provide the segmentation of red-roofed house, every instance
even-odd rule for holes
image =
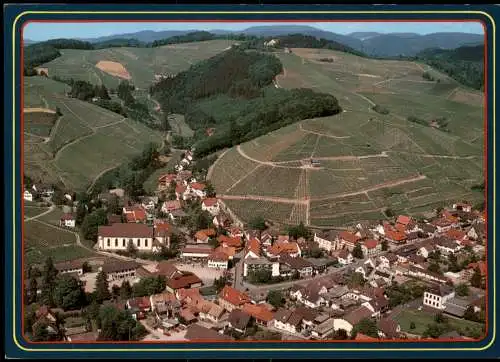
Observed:
[[[219,204],[217,198],[207,198],[202,201],[202,210],[209,212],[212,216],[218,215],[220,213],[220,209]]]
[[[231,227],[229,230],[229,235],[234,238],[242,238],[244,234],[242,230],[238,227]]]
[[[125,207],[123,208],[123,212],[125,216],[128,223],[145,223],[147,220],[147,214],[146,210],[141,206],[143,205],[137,205],[135,206],[129,207]]]
[[[405,233],[391,228],[385,228],[384,233],[385,231],[385,239],[391,243],[400,244],[404,243],[406,241],[407,237]]]
[[[401,224],[405,226],[406,226],[412,221],[411,217],[403,215],[399,215],[401,216],[398,216],[396,223]]]
[[[165,201],[162,206],[161,211],[166,214],[170,213],[174,211],[182,209],[182,208],[181,204],[179,200],[168,200],[170,201]]]
[[[165,175],[161,175],[158,179],[158,190],[163,191],[161,190],[166,190],[170,186],[171,182],[176,180],[177,176],[176,174],[163,174]]]
[[[232,247],[227,247],[219,246],[213,251],[222,252],[228,256],[229,260],[232,260],[236,254],[236,248]]]
[[[452,240],[457,241],[455,242],[461,243],[465,240],[467,239],[467,235],[464,231],[457,229],[449,229],[449,230],[445,232],[445,235]]]
[[[484,261],[480,261],[476,263],[471,263],[467,265],[468,277],[468,278],[472,277],[473,274],[476,268],[480,268],[479,269],[483,278],[486,277],[487,271],[487,265]]]
[[[234,309],[238,308],[242,308],[246,303],[251,303],[250,297],[246,294],[226,285],[222,290],[219,295],[218,304],[230,312]]]
[[[200,278],[198,278],[194,273],[182,271],[181,275],[177,275],[170,279],[167,279],[166,286],[166,290],[175,294],[177,290],[182,289],[198,288],[202,286],[202,282]]]
[[[75,218],[70,214],[67,213],[63,215],[60,220],[60,225],[61,227],[65,227],[74,228],[75,226]]]
[[[360,238],[356,235],[353,233],[347,231],[343,231],[339,233],[339,239],[341,243],[349,249],[349,251],[352,251],[358,242]]]
[[[364,241],[361,247],[365,256],[370,256],[376,254],[382,250],[381,246],[383,245],[378,241],[374,239],[369,239]]]
[[[267,308],[261,304],[257,305],[248,303],[243,306],[243,310],[255,319],[256,323],[263,326],[270,327],[272,323],[273,317],[273,313]]]
[[[213,253],[208,256],[208,266],[209,268],[213,268],[227,270],[228,266],[229,256],[225,253],[221,251],[214,251]]]
[[[214,237],[216,234],[215,230],[213,229],[205,229],[203,230],[199,230],[195,235],[195,239],[197,243],[201,244],[205,244],[209,242],[210,237]]]
[[[258,239],[254,238],[251,238],[247,243],[245,252],[244,257],[244,259],[249,258],[258,258],[261,256],[260,247],[260,243]]]
[[[230,237],[223,235],[219,235],[217,239],[220,245],[224,247],[233,247],[237,249],[241,248],[242,246],[242,242],[241,238],[237,237]]]
[[[188,196],[186,192],[187,191],[187,187],[185,185],[179,184],[176,187],[175,192],[177,201],[178,200],[187,200],[188,198]]]
[[[280,242],[276,241],[273,245],[268,248],[267,248],[266,252],[269,257],[279,257],[282,253],[290,255],[292,257],[300,257],[301,255],[301,250],[299,246],[296,242]]]
[[[202,183],[194,182],[190,184],[189,183],[187,190],[191,195],[195,197],[204,198],[206,197],[206,193],[205,188],[206,190],[206,185]]]

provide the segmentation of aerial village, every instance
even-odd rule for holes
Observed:
[[[103,205],[109,205],[112,199],[120,205],[118,213],[107,212],[107,223],[97,227],[95,253],[111,256],[103,264],[95,265],[83,259],[54,264],[58,275],[66,275],[79,283],[86,293],[98,293],[103,305],[112,305],[120,311],[126,311],[142,330],[135,339],[152,341],[243,340],[345,340],[366,341],[412,339],[468,340],[481,339],[485,334],[486,296],[486,237],[485,212],[475,210],[467,202],[458,202],[438,211],[429,219],[415,219],[405,215],[395,215],[392,220],[359,224],[337,230],[314,230],[299,224],[286,232],[265,220],[244,224],[217,197],[207,181],[194,179],[190,167],[193,162],[192,152],[187,151],[173,172],[159,176],[156,196],[144,196],[140,202],[132,203],[122,189],[112,189],[98,196]],[[95,325],[90,317],[83,325],[57,323],[56,313],[79,316],[82,310],[39,305],[31,317],[32,330],[43,324],[49,334],[57,335],[59,339],[72,342],[97,340],[104,327],[103,320]],[[59,228],[77,230],[75,209],[71,208],[61,217]],[[24,199],[32,202],[36,191],[49,201],[54,191],[34,185],[24,191]],[[44,278],[38,276],[38,289],[29,278],[24,281],[29,284],[28,297],[36,299],[32,294],[43,295]]]

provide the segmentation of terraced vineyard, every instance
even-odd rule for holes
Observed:
[[[386,218],[384,210],[390,207],[394,212],[420,215],[432,212],[435,208],[461,200],[467,200],[473,203],[484,200],[482,193],[470,190],[472,186],[484,180],[483,163],[483,110],[482,95],[461,86],[446,76],[424,65],[406,61],[385,61],[361,58],[356,56],[323,49],[292,49],[292,54],[278,54],[285,70],[276,80],[277,86],[287,88],[305,87],[335,95],[345,111],[337,116],[301,121],[233,148],[222,155],[214,166],[211,179],[219,195],[236,214],[246,221],[259,214],[271,220],[286,224],[295,224],[300,221],[315,227],[339,227],[365,220],[378,220]],[[446,130],[435,128],[430,122],[442,118],[447,123]],[[438,81],[430,82],[422,78],[423,71],[430,71]],[[388,114],[379,114],[372,109],[376,104],[389,110]],[[319,58],[332,58],[333,62],[320,62]],[[420,124],[411,120],[411,116],[418,117]]]
[[[47,182],[62,183],[71,190],[83,190],[91,184],[93,180],[106,170],[127,161],[131,156],[139,154],[148,142],[161,142],[161,134],[148,128],[142,124],[129,119],[86,102],[66,97],[64,92],[68,89],[63,84],[44,77],[26,77],[24,83],[26,98],[25,108],[44,107],[44,112],[54,112],[57,107],[62,114],[50,127],[45,121],[43,129],[33,127],[33,121],[29,117],[25,123],[24,155],[25,159],[25,173],[35,179],[41,178]],[[31,116],[35,113],[26,113]]]

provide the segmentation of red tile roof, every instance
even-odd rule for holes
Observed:
[[[395,225],[395,229],[399,232],[401,233],[405,233],[405,232],[407,228],[404,224],[401,224],[399,223]]]
[[[109,226],[98,226],[98,235],[102,237],[111,237],[146,238],[153,238],[153,228],[149,226],[143,224],[131,223],[116,223]]]
[[[206,185],[202,183],[195,182],[191,184],[190,183],[190,187],[195,190],[204,190],[206,186]]]
[[[385,235],[388,239],[396,241],[402,241],[406,239],[406,234],[402,232],[391,230],[386,230],[385,233]]]
[[[157,234],[161,234],[170,233],[172,230],[172,228],[170,224],[163,222],[159,222],[161,223],[156,223],[154,226],[154,228]]]
[[[461,241],[461,240],[465,239],[466,235],[466,234],[464,231],[456,229],[451,229],[447,231],[446,232],[445,234],[449,237],[455,240]]]
[[[199,230],[201,231],[196,232],[194,237],[195,237],[196,240],[208,241],[209,237],[205,232],[204,230]]]
[[[221,251],[214,251],[213,253],[209,255],[208,260],[216,261],[220,261],[224,262],[229,260],[229,256],[225,253]]]
[[[220,252],[222,252],[226,254],[229,258],[233,258],[236,253],[236,248],[232,247],[226,247],[220,246],[216,248],[215,251]]]
[[[187,187],[181,184],[180,184],[176,186],[175,192],[178,194],[182,194],[186,191]]]
[[[220,293],[220,298],[221,298],[226,301],[235,306],[241,306],[247,303],[251,303],[251,301],[250,297],[246,294],[239,291],[231,287],[226,285]]]
[[[167,211],[171,211],[178,210],[182,208],[181,204],[179,200],[172,200],[168,201],[165,201],[163,206],[165,207]]]
[[[283,253],[292,254],[298,253],[299,249],[298,244],[295,242],[277,242],[268,248],[268,253],[269,253],[276,256]]]
[[[246,247],[247,251],[251,251],[258,256],[260,255],[260,243],[258,239],[254,238],[251,238],[247,243]]]
[[[176,179],[177,175],[175,174],[163,174],[165,175],[161,175],[158,179],[158,182],[163,183],[171,184],[170,183],[170,182]]]
[[[237,247],[235,248],[241,247],[242,242],[241,237],[229,237],[224,235],[220,235],[217,239],[220,245],[221,244],[222,244],[228,247]]]
[[[134,206],[132,207],[125,207],[124,210],[126,218],[128,223],[142,222],[146,221],[147,217],[147,214],[145,210],[142,206]]]
[[[248,303],[243,306],[243,311],[244,311],[256,319],[259,320],[266,322],[270,322],[273,318],[273,313],[263,305],[257,305],[249,303]]]
[[[207,198],[202,201],[202,203],[207,207],[211,207],[217,204],[218,202],[217,198]]]
[[[378,241],[373,239],[369,239],[369,240],[364,241],[364,246],[368,249],[373,249],[377,247],[378,243]]]
[[[355,340],[360,341],[375,341],[379,339],[375,338],[365,335],[361,333],[357,333]]]
[[[408,225],[411,221],[412,220],[411,217],[403,215],[398,216],[398,217],[396,222],[403,225]]]
[[[183,272],[183,274],[167,280],[166,285],[175,290],[183,288],[189,289],[191,286],[202,282],[195,274],[187,272]]]
[[[345,231],[343,231],[339,233],[339,238],[344,240],[350,243],[355,244],[359,239],[360,238],[356,235],[352,233]]]
[[[74,220],[74,218],[72,214],[66,213],[61,216],[61,220]]]

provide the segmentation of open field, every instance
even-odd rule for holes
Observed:
[[[483,181],[483,120],[482,97],[476,92],[465,89],[446,76],[432,69],[433,77],[440,79],[440,83],[427,81],[422,78],[423,71],[429,69],[413,62],[364,59],[353,55],[322,49],[292,49],[293,54],[277,54],[284,66],[284,72],[277,77],[277,86],[287,88],[306,87],[333,94],[345,110],[339,115],[302,121],[280,129],[231,149],[219,159],[212,172],[211,179],[222,199],[226,198],[228,207],[235,206],[234,212],[245,220],[260,210],[265,218],[287,224],[301,220],[282,209],[292,205],[309,225],[325,228],[343,226],[362,220],[376,220],[385,218],[384,210],[389,207],[395,212],[416,215],[432,212],[436,208],[462,199],[475,203],[483,199],[483,194],[471,191],[470,187]],[[407,120],[411,115],[427,121],[442,117],[446,118],[448,132]],[[389,114],[383,115],[371,110],[375,103],[389,109]],[[261,207],[263,203],[276,203],[281,203],[279,208]],[[332,57],[333,62],[319,62],[320,58]],[[465,100],[468,94],[474,95],[472,100]],[[309,166],[312,158],[317,164],[313,167]]]
[[[415,334],[422,335],[426,329],[428,324],[434,323],[434,314],[424,310],[421,311],[409,309],[401,311],[395,319],[401,325],[401,331]],[[458,319],[447,317],[451,328],[455,330],[460,331],[465,335],[470,335],[475,331],[481,335],[484,327],[482,324],[466,320]],[[415,328],[411,330],[410,326],[411,322],[415,322]]]
[[[128,47],[93,50],[81,50],[69,49],[61,50],[62,56],[42,65],[48,69],[51,76],[58,76],[64,78],[71,78],[88,81],[94,84],[103,84],[109,88],[116,88],[122,78],[111,74],[108,66],[104,71],[95,66],[100,62],[112,62],[119,63],[129,74],[134,85],[141,88],[148,88],[155,79],[155,74],[172,75],[187,69],[196,62],[213,56],[230,46],[234,41],[220,40],[173,45],[151,48],[140,48]],[[126,73],[120,72],[121,77]]]
[[[45,139],[38,139],[32,136],[25,140],[25,171],[29,176],[42,179],[48,182],[61,183],[65,186],[74,190],[82,190],[89,186],[95,178],[105,170],[118,165],[126,161],[133,155],[139,154],[148,142],[161,143],[161,133],[148,128],[142,124],[86,102],[75,99],[67,98],[64,94],[65,87],[61,87],[58,83],[43,77],[26,77],[25,82],[26,94],[31,95],[27,98],[36,99],[36,95],[44,100],[51,109],[59,108],[62,114],[51,128]],[[27,123],[25,132],[30,132]]]
[[[183,137],[192,137],[194,133],[194,132],[185,121],[183,115],[178,114],[174,114],[169,117],[169,123],[172,130],[172,133]]]
[[[33,220],[24,223],[24,241],[25,245],[24,252],[25,260],[27,264],[43,263],[46,258],[50,256],[54,262],[58,262],[72,260],[90,256],[94,254],[77,245],[75,237],[73,233],[65,231],[61,229],[54,228]]]
[[[44,112],[24,112],[24,121],[25,129],[28,134],[37,136],[42,137],[48,137],[54,124],[56,121],[57,117],[54,113]]]

